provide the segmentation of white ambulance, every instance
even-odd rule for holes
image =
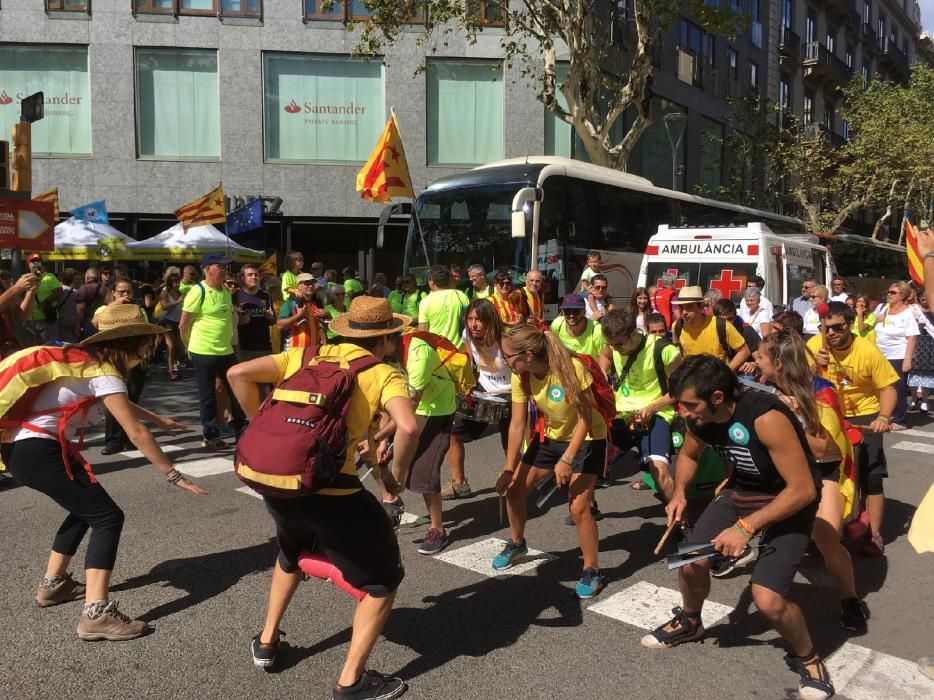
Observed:
[[[738,305],[742,299],[747,280],[754,275],[765,279],[764,295],[774,304],[790,305],[800,295],[802,282],[809,276],[826,286],[835,274],[835,268],[829,251],[812,235],[776,235],[762,222],[753,222],[742,226],[718,227],[688,227],[678,228],[660,225],[656,234],[649,239],[642,262],[637,284],[641,287],[662,286],[662,277],[668,274],[675,276],[677,288],[698,285],[705,291],[715,288]]]

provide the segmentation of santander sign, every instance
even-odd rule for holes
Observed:
[[[45,105],[59,106],[64,105],[80,105],[83,98],[79,96],[73,95],[66,91],[66,92],[60,95],[50,95],[45,97],[44,102]],[[14,97],[10,97],[5,90],[0,90],[0,106],[5,106],[14,102]],[[18,104],[29,95],[20,92],[15,94],[15,100]]]
[[[293,98],[283,108],[286,113],[293,114],[298,114],[303,112],[307,114],[330,115],[361,115],[366,114],[367,107],[359,105],[352,101],[346,104],[317,104],[309,102],[305,102],[302,104],[297,103]]]

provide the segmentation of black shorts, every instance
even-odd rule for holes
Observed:
[[[862,431],[862,441],[856,447],[856,456],[859,484],[863,493],[867,493],[868,477],[873,475],[880,479],[888,477],[887,468],[887,462],[883,447],[883,439],[884,433],[876,433],[869,431]],[[872,414],[867,416],[847,417],[848,421],[855,425],[868,426],[877,418],[879,414]]]
[[[264,498],[268,510],[276,524],[277,540],[280,550],[278,560],[282,569],[289,573],[299,570],[298,559],[302,552],[311,551],[324,555],[336,566],[351,585],[376,597],[385,597],[397,589],[404,576],[404,570],[393,525],[378,501],[370,492],[362,489],[356,493],[345,496],[312,495],[291,499]]]
[[[768,527],[762,535],[761,544],[750,581],[769,589],[783,596],[787,596],[801,559],[807,548],[819,499],[786,519]],[[732,502],[733,490],[725,488],[705,509],[688,537],[688,543],[695,545],[707,544],[724,530],[734,525],[741,516]]]
[[[569,443],[544,438],[541,442],[537,441],[530,444],[522,458],[523,463],[540,469],[553,470],[561,457],[565,452]],[[585,441],[576,459],[575,471],[596,476],[602,476],[604,472],[606,453],[606,439]],[[583,458],[582,469],[577,462]]]
[[[441,487],[440,470],[450,446],[450,438],[453,419],[452,415],[428,417],[421,431],[413,460],[407,478],[406,487],[416,493],[440,493]]]
[[[821,481],[831,481],[837,483],[839,482],[841,473],[840,469],[841,465],[841,461],[830,461],[826,462],[818,462],[817,467],[820,474]]]
[[[468,418],[460,414],[455,414],[453,426],[451,434],[461,439],[462,442],[471,442],[481,438],[488,428],[496,428],[500,434],[502,447],[505,451],[508,443],[508,431],[511,418],[511,411],[502,417],[496,424],[492,424]]]

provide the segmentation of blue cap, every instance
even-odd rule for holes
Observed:
[[[564,297],[560,306],[561,309],[577,309],[584,310],[586,306],[584,299],[580,294],[572,294]]]
[[[201,266],[205,267],[212,264],[227,265],[232,263],[233,259],[226,257],[223,253],[217,252],[211,252],[204,254],[201,260]]]

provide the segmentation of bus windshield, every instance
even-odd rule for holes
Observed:
[[[447,190],[427,191],[420,196],[416,205],[418,220],[412,219],[406,245],[406,268],[422,284],[428,266],[435,263],[460,265],[466,278],[466,268],[472,264],[482,264],[490,275],[503,268],[509,269],[517,281],[530,267],[530,258],[526,239],[512,239],[511,234],[511,204],[516,193],[524,184],[496,183],[486,186],[453,188]],[[417,229],[420,222],[422,236]]]

